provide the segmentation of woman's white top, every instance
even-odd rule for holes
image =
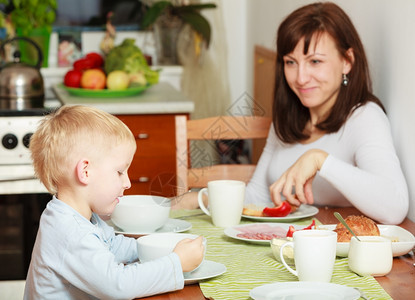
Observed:
[[[367,216],[379,222],[387,224],[398,224],[406,217],[408,210],[408,194],[407,185],[394,147],[388,118],[380,107],[372,101],[356,109],[338,132],[324,135],[320,139],[308,144],[286,144],[279,140],[272,125],[261,157],[254,174],[247,187],[246,202],[266,206],[273,206],[270,196],[269,187],[275,181],[305,152],[310,149],[320,149],[326,151],[329,155],[313,181],[313,192],[315,205],[324,206],[338,206],[343,207],[354,206]]]

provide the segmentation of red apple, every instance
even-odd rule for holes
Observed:
[[[104,62],[104,60],[102,56],[98,53],[94,52],[89,52],[91,53],[86,54],[85,58],[90,60],[93,61],[94,68],[101,68],[103,66]]]
[[[95,62],[91,59],[85,58],[81,58],[77,60],[73,63],[73,68],[76,70],[82,71],[82,72],[89,69],[93,69],[95,66]]]
[[[81,78],[81,87],[87,89],[104,89],[106,85],[106,76],[104,72],[100,69],[91,69],[84,71]]]
[[[78,70],[70,70],[65,74],[64,81],[64,85],[68,87],[79,88],[80,86],[81,79],[82,75],[82,72]]]

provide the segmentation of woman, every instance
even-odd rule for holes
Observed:
[[[349,18],[341,8],[332,3],[315,3],[300,8],[292,13],[281,23],[277,35],[276,78],[273,111],[273,121],[267,142],[253,177],[247,187],[247,202],[268,206],[272,204],[279,205],[284,197],[292,204],[298,205],[302,203],[329,206],[354,206],[366,215],[382,223],[398,224],[406,217],[408,210],[408,195],[407,186],[393,144],[389,123],[380,100],[372,94],[368,66],[364,50],[358,34]]]

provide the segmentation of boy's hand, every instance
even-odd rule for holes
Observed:
[[[191,271],[200,265],[204,257],[203,237],[199,236],[198,238],[194,239],[184,239],[177,243],[177,244],[173,251],[179,256],[183,272],[187,272]]]

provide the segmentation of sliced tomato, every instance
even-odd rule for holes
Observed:
[[[313,226],[314,228],[315,226],[315,220],[313,220],[311,224],[308,226],[302,229],[296,230],[293,225],[289,226],[289,229],[287,233],[286,237],[292,237],[294,232],[296,231],[303,230],[311,230]]]
[[[263,209],[263,213],[265,216],[272,217],[284,217],[288,215],[291,211],[291,207],[288,201],[283,201],[280,206],[274,207],[266,207]]]

